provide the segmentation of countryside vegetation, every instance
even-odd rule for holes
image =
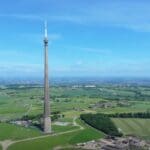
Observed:
[[[51,106],[52,128],[54,132],[50,135],[45,135],[41,130],[40,121],[43,111],[43,87],[40,85],[6,85],[0,87],[0,149],[11,150],[48,150],[53,149],[58,147],[64,149],[72,149],[75,144],[97,139],[103,138],[108,135],[123,136],[130,135],[134,135],[144,139],[150,139],[150,131],[149,127],[150,123],[150,86],[146,85],[127,85],[123,83],[118,84],[110,83],[104,84],[96,84],[93,86],[88,86],[85,84],[76,85],[72,84],[56,85],[52,85],[50,90]],[[31,120],[28,126],[17,125],[16,122],[21,120],[26,121]]]

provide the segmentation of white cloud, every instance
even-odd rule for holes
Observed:
[[[44,18],[40,15],[36,14],[38,15],[26,14],[17,13],[15,14],[0,14],[0,17],[9,18],[13,18],[25,20],[30,20],[37,21],[35,20],[39,21],[43,21],[44,23]]]
[[[72,46],[67,46],[69,47],[64,47],[71,50],[75,50],[73,51],[77,50],[90,53],[102,54],[107,55],[109,55],[113,52],[109,49],[105,49],[90,47],[86,47]]]
[[[110,54],[111,52],[111,51],[107,49],[102,49],[94,48],[90,48],[84,47],[86,48],[78,48],[81,50],[89,52],[94,53],[106,54]]]
[[[8,76],[19,75],[17,76],[21,75],[25,76],[28,75],[32,75],[30,76],[34,75],[37,76],[42,73],[43,69],[43,66],[39,64],[15,64],[12,63],[8,64],[0,64],[0,76],[4,76],[4,75]]]
[[[48,21],[65,22],[69,22],[73,23],[82,24],[88,26],[92,25],[97,26],[110,26],[140,31],[150,31],[150,11],[149,6],[150,8],[150,2],[146,0],[139,1],[137,0],[130,1],[128,0],[124,1],[120,0],[108,0],[104,1],[93,1],[89,3],[85,1],[81,2],[77,1],[78,2],[69,3],[65,8],[65,0],[63,5],[63,2],[61,8],[58,12],[56,4],[56,10],[54,9],[50,12],[48,11],[44,13],[36,14],[24,14],[20,13],[12,14],[1,14],[0,17],[8,17],[8,18],[12,17],[18,19],[38,21],[44,21],[45,17]]]

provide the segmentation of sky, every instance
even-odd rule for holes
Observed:
[[[69,0],[6,0],[1,2],[0,7],[0,77],[39,77],[43,76],[44,46],[43,48],[44,28],[44,20],[47,20],[48,24],[49,50],[49,70],[50,76],[94,76],[98,77],[113,76],[121,76],[150,77],[150,0]]]

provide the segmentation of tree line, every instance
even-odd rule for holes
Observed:
[[[132,112],[128,113],[120,113],[110,114],[106,114],[106,116],[114,118],[143,118],[147,119],[150,118],[150,112],[148,111],[146,112],[140,112],[130,113]]]
[[[115,125],[111,119],[112,118],[142,118],[146,119],[150,118],[150,112],[148,111],[146,112],[140,112],[130,113],[132,112],[128,113],[122,113],[106,114],[99,113],[97,114],[81,114],[80,117],[84,122],[97,129],[104,132],[105,133],[111,136],[122,136],[122,133],[120,133]]]
[[[102,131],[107,134],[111,136],[122,136],[122,133],[120,133],[115,125],[112,121],[107,115],[103,114],[81,114],[80,117],[82,120],[91,126],[101,131]]]

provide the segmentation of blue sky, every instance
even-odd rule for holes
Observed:
[[[50,75],[53,76],[137,76],[139,77],[150,76],[150,1],[146,0],[68,0],[4,0],[6,1],[1,1],[0,10],[0,76],[18,76],[20,77],[25,76],[38,77],[43,75],[43,50],[44,20],[48,20],[49,48],[49,61]]]

